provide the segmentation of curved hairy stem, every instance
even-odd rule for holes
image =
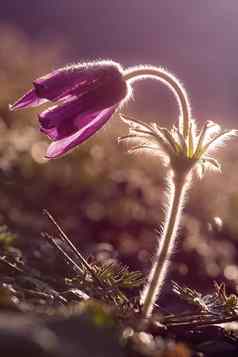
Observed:
[[[191,174],[187,173],[186,175],[182,175],[170,177],[169,188],[169,202],[162,234],[156,254],[154,258],[154,262],[150,271],[147,282],[142,292],[141,299],[143,316],[146,318],[150,317],[157,298],[160,293],[163,282],[168,269],[169,259],[173,249],[179,225],[185,197],[187,191],[191,180]]]
[[[184,88],[177,78],[167,71],[162,68],[158,67],[150,66],[139,66],[130,68],[124,72],[124,77],[127,81],[132,82],[145,78],[153,78],[161,81],[167,85],[172,90],[176,97],[179,105],[180,111],[180,127],[182,131],[183,137],[187,138],[189,130],[190,124],[191,110],[189,102],[188,96]]]

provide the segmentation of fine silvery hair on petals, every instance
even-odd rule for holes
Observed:
[[[118,92],[116,93],[119,100],[127,96],[128,86],[126,82],[123,78],[123,70],[120,65],[112,61],[102,61],[100,62],[96,62],[71,65],[55,70],[48,74],[33,81],[34,88],[28,92],[11,106],[10,109],[13,110],[40,105],[46,100],[53,101],[65,100],[68,97],[77,97],[83,94],[83,93],[98,89],[99,90],[102,86],[107,87],[111,86],[115,89],[116,88]],[[112,92],[110,97],[113,97]]]
[[[122,90],[126,90],[127,85],[123,78],[123,72],[121,67],[117,63],[110,61],[105,61],[103,62],[88,63],[82,64],[77,64],[61,68],[47,75],[35,80],[33,83],[38,96],[53,101],[57,101],[65,98],[68,96],[78,96],[84,93],[105,85],[110,85],[115,86],[121,84]],[[125,96],[125,93],[121,95]]]

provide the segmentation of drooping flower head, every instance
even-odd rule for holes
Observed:
[[[40,130],[48,136],[53,142],[48,148],[46,158],[56,158],[64,154],[84,141],[92,135],[108,121],[122,101],[128,96],[129,88],[127,83],[123,76],[123,71],[120,65],[111,61],[78,64],[58,69],[44,76],[34,80],[32,89],[14,103],[9,109],[13,110],[38,106],[48,101],[56,103],[55,105],[42,112],[39,116]]]

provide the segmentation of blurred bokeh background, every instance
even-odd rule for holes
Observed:
[[[38,132],[37,110],[28,110],[10,113],[7,107],[31,87],[32,80],[60,66],[74,62],[110,58],[126,66],[145,63],[164,66],[177,75],[188,89],[192,102],[193,114],[201,125],[206,120],[213,120],[228,128],[237,128],[238,106],[237,98],[238,86],[237,63],[238,54],[237,31],[238,4],[236,0],[184,1],[165,0],[123,0],[119,1],[103,0],[42,0],[33,2],[29,0],[15,1],[1,3],[0,27],[0,224],[6,224],[17,237],[15,244],[22,244],[27,248],[35,246],[34,254],[37,261],[37,250],[43,249],[41,245],[40,232],[53,229],[41,211],[45,207],[54,215],[74,242],[86,255],[95,254],[98,259],[118,259],[134,269],[141,269],[145,272],[149,269],[156,242],[155,230],[163,221],[163,209],[166,169],[161,165],[159,157],[146,154],[135,156],[128,155],[125,147],[117,144],[117,137],[126,132],[126,128],[116,116],[96,135],[71,154],[51,162],[43,158],[48,143],[46,138]],[[238,281],[238,187],[237,183],[238,165],[238,144],[235,140],[218,153],[217,157],[222,161],[223,174],[208,173],[202,181],[195,178],[185,210],[183,222],[166,289],[170,290],[170,280],[174,279],[206,292],[211,289],[213,280],[225,281],[234,291]],[[146,81],[135,85],[135,101],[129,103],[124,111],[144,121],[157,121],[170,127],[177,119],[176,102],[167,89],[152,81]]]

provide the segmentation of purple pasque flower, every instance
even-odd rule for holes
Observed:
[[[13,110],[38,106],[47,101],[56,102],[56,104],[39,114],[40,130],[48,136],[53,141],[48,148],[46,157],[51,159],[61,156],[81,143],[91,136],[107,122],[113,114],[122,100],[126,98],[129,92],[128,84],[123,77],[123,71],[120,65],[111,61],[104,61],[92,63],[78,64],[58,69],[48,74],[33,81],[33,88],[22,97],[15,102],[9,109]]]

